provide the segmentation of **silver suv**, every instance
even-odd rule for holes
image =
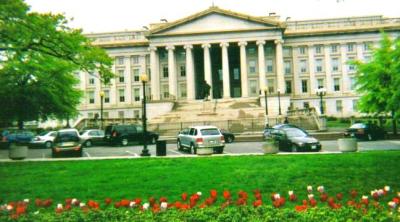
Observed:
[[[177,146],[178,150],[182,151],[184,149],[188,149],[189,153],[197,154],[197,149],[208,148],[213,148],[214,153],[223,153],[225,142],[224,137],[218,128],[214,126],[194,126],[181,130],[177,137]]]

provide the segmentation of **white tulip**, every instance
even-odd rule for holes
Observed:
[[[30,203],[28,202],[31,200],[27,199],[22,200],[26,203]]]
[[[148,203],[144,203],[143,205],[143,209],[146,210],[149,208],[150,204]]]
[[[167,202],[163,202],[160,204],[160,208],[163,210],[166,210],[168,206],[168,203]]]
[[[314,199],[314,195],[313,194],[309,194],[308,196],[309,200]]]
[[[83,203],[79,203],[81,204],[78,206],[83,207],[87,204]]]
[[[131,208],[135,207],[136,203],[133,201],[131,201],[129,205]]]
[[[289,196],[293,195],[294,192],[292,191],[288,191]]]
[[[384,189],[387,193],[388,192],[390,191],[390,186],[385,186]]]
[[[200,196],[202,195],[202,192],[198,191],[200,192],[197,192],[197,195]]]
[[[58,205],[57,203],[57,209],[62,209],[63,207],[63,205],[59,203]]]

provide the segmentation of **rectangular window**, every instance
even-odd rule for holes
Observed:
[[[354,112],[357,112],[358,110],[358,100],[352,100],[352,107]]]
[[[291,94],[292,92],[292,81],[290,80],[286,80],[285,83],[286,89],[286,93]]]
[[[266,69],[267,73],[272,73],[273,71],[273,60],[271,59],[267,59],[266,62]]]
[[[145,58],[146,65],[150,65],[150,55],[146,55]]]
[[[94,104],[95,102],[95,100],[94,91],[88,91],[88,96],[89,104]]]
[[[254,55],[256,52],[256,48],[254,47],[249,47],[247,50],[248,54],[250,55]]]
[[[233,71],[233,79],[236,80],[240,80],[240,73],[239,68],[234,68]]]
[[[180,75],[181,77],[185,77],[186,75],[186,66],[184,65],[180,65]]]
[[[109,103],[110,101],[110,91],[108,90],[104,90],[104,103]]]
[[[348,67],[348,71],[350,72],[354,72],[355,70],[355,66],[352,64],[349,63],[355,60],[355,57],[349,57],[347,61]]]
[[[316,45],[315,48],[315,53],[318,54],[322,54],[323,48],[323,46],[321,45]]]
[[[140,80],[140,74],[139,76],[140,70],[138,69],[133,69],[132,73],[133,71],[133,81],[135,82],[139,82]]]
[[[340,78],[334,78],[334,91],[340,91]]]
[[[250,80],[249,83],[250,88],[250,92],[251,96],[253,96],[257,95],[257,81],[255,80]]]
[[[373,43],[371,42],[364,42],[363,45],[364,52],[365,50],[366,52],[371,50]]]
[[[124,61],[125,63],[124,58],[125,57],[116,57],[117,62],[116,60],[117,65],[124,65]]]
[[[140,110],[134,110],[134,118],[139,119],[140,117]]]
[[[119,83],[124,83],[124,78],[125,74],[124,70],[120,70],[116,71],[118,72],[118,77]]]
[[[355,44],[353,43],[348,43],[347,46],[347,52],[354,52],[354,48]]]
[[[350,90],[355,90],[356,81],[355,77],[350,77]]]
[[[95,85],[95,78],[93,77],[89,77],[89,85]]]
[[[265,46],[265,54],[268,55],[272,55],[273,53],[273,48],[270,46]]]
[[[306,47],[304,46],[300,46],[299,49],[299,54],[301,55],[305,55],[306,53]]]
[[[339,58],[332,58],[331,61],[332,71],[334,72],[338,72],[339,70]]]
[[[324,88],[324,79],[317,79],[317,87],[318,89],[323,88]]]
[[[308,91],[308,80],[303,80],[301,81],[302,87],[302,93],[307,93]]]
[[[187,96],[186,85],[185,83],[182,83],[178,86],[180,86],[180,97],[182,98],[186,98]]]
[[[249,73],[251,74],[255,74],[256,72],[256,62],[254,60],[250,60],[249,63]]]
[[[283,62],[285,63],[284,64],[285,74],[287,75],[292,73],[291,65],[291,61],[287,60]]]
[[[336,100],[336,111],[338,112],[342,112],[343,109],[342,104],[342,100]]]
[[[286,57],[291,57],[292,56],[291,49],[290,47],[283,47],[283,56]]]
[[[267,82],[268,92],[270,93],[274,93],[275,91],[275,87],[274,89],[275,83],[274,79],[268,79]]]
[[[331,53],[337,53],[338,51],[338,44],[335,44],[331,45]]]
[[[134,88],[133,91],[133,97],[135,102],[141,101],[140,100],[140,88]]]
[[[307,109],[310,108],[309,102],[303,102],[303,108]]]
[[[121,102],[125,102],[125,93],[124,89],[119,89],[118,93],[119,91],[119,101]]]
[[[169,71],[168,70],[168,66],[164,65],[166,66],[163,66],[163,78],[168,78]]]
[[[316,59],[315,62],[315,71],[318,72],[323,72],[323,67],[322,63],[323,65],[323,60],[321,59]]]
[[[124,118],[124,111],[118,111],[118,117],[122,119]]]
[[[168,85],[163,85],[163,97],[167,99],[169,98],[169,89]]]
[[[139,64],[139,55],[133,55],[131,58],[132,64]]]
[[[299,63],[300,68],[300,72],[302,73],[306,73],[307,71],[307,60],[300,60],[300,65]]]

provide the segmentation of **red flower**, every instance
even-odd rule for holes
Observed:
[[[36,197],[35,202],[36,207],[41,207],[42,205],[42,200],[38,198],[37,199]]]
[[[160,207],[159,204],[155,203],[154,204],[152,208],[152,212],[154,213],[158,213],[160,211]]]
[[[379,199],[379,194],[376,192],[374,192],[372,196],[374,200],[378,201]]]
[[[214,189],[210,191],[210,196],[215,199],[217,198],[217,191]]]
[[[343,194],[342,193],[338,193],[336,196],[336,197],[339,201],[343,199]]]
[[[307,210],[307,205],[297,205],[299,206],[295,206],[295,210],[298,212],[302,212]]]
[[[351,190],[350,194],[353,199],[357,197],[358,193],[357,190],[353,189],[354,190]]]
[[[64,209],[68,211],[71,210],[71,205],[69,204],[67,204]]]
[[[22,204],[18,204],[16,208],[16,214],[18,215],[25,214],[26,212],[26,206]]]
[[[244,198],[239,198],[236,203],[239,207],[240,206],[247,205],[247,200]]]
[[[396,197],[395,197],[391,200],[394,202],[395,202],[398,206],[400,202],[400,198]]]
[[[229,200],[231,199],[231,195],[229,191],[224,191],[223,194],[224,199]]]
[[[159,201],[160,203],[165,202],[169,202],[166,200],[168,199],[164,197],[160,197]]]
[[[262,200],[258,199],[254,201],[253,204],[254,207],[258,207],[262,205]]]
[[[328,195],[326,193],[322,193],[320,196],[320,201],[322,202],[326,202],[328,198]]]
[[[178,201],[175,202],[175,207],[178,209],[180,209],[182,205],[182,203]]]
[[[95,202],[97,201],[89,200],[88,203],[89,208],[94,209],[98,209],[99,207],[99,203]]]
[[[353,200],[349,200],[348,202],[347,200],[347,205],[350,206],[356,206],[357,205],[355,201]]]
[[[125,207],[129,207],[130,203],[130,201],[126,199],[122,199],[120,202],[120,206]]]
[[[304,206],[307,206],[308,204],[307,200],[303,200],[302,203]]]
[[[297,196],[295,194],[291,194],[289,197],[289,200],[293,202],[295,202],[297,200]]]
[[[51,206],[53,201],[51,200],[53,199],[48,199],[42,202],[42,206],[47,207]]]
[[[68,198],[65,200],[65,204],[69,204],[69,206],[72,202],[72,198]]]
[[[114,205],[115,208],[120,208],[121,207],[121,203],[119,202],[115,202]]]
[[[248,198],[248,194],[244,191],[239,191],[238,196],[239,194],[239,198],[246,199]]]
[[[107,198],[106,197],[105,202],[106,205],[110,205],[112,203],[112,199],[111,198]]]
[[[262,197],[261,193],[255,193],[255,196],[256,200],[261,200],[262,198]]]
[[[313,198],[309,200],[309,202],[312,207],[315,207],[317,205],[317,201]]]
[[[151,207],[152,206],[154,205],[156,201],[154,197],[150,197],[149,199],[149,203]]]
[[[185,201],[187,200],[187,195],[188,197],[187,193],[183,193],[181,196],[182,200]]]
[[[217,200],[211,197],[209,198],[207,198],[204,203],[209,206],[213,204],[213,203]]]
[[[366,206],[370,205],[369,204],[369,199],[365,198],[363,198],[362,200],[361,198],[361,203],[365,205]]]
[[[134,201],[137,206],[139,206],[141,203],[142,202],[140,198],[136,198]]]
[[[84,213],[88,213],[89,212],[89,208],[86,206],[82,206],[84,207],[81,207],[82,212]]]
[[[59,214],[63,212],[63,209],[61,208],[56,208],[55,211],[58,215]]]

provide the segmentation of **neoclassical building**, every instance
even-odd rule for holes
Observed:
[[[274,14],[266,16],[253,16],[229,11],[214,6],[205,10],[177,21],[152,24],[140,30],[106,33],[86,34],[97,45],[104,48],[115,61],[113,68],[116,76],[109,85],[101,85],[95,73],[80,73],[80,86],[86,95],[80,107],[82,117],[91,118],[100,111],[100,92],[104,92],[104,118],[133,118],[141,115],[142,86],[140,80],[140,75],[146,73],[150,79],[147,85],[146,94],[151,101],[148,107],[149,119],[170,112],[174,102],[185,101],[202,101],[205,83],[211,86],[210,98],[221,100],[244,100],[248,98],[259,98],[261,106],[265,106],[264,95],[266,91],[269,99],[270,115],[277,115],[276,104],[278,93],[284,114],[288,108],[319,107],[319,99],[316,95],[316,89],[325,88],[324,106],[326,115],[340,117],[357,115],[357,101],[359,97],[355,91],[355,67],[347,62],[355,59],[367,61],[371,58],[371,47],[378,44],[381,37],[380,31],[384,31],[395,37],[400,35],[400,18],[386,18],[382,16],[373,16],[294,21],[288,19],[284,21]]]

